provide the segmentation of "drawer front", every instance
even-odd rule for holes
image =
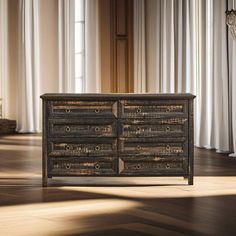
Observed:
[[[84,157],[105,156],[113,156],[117,155],[117,140],[115,139],[99,138],[101,139],[90,138],[86,138],[88,139],[75,139],[77,140],[72,139],[60,140],[60,139],[48,141],[48,154],[49,156],[60,157],[66,156],[71,157]]]
[[[156,139],[144,138],[146,139],[140,138],[123,138],[119,139],[119,151],[120,155],[142,156],[144,155],[148,156],[152,155],[165,156],[173,156],[177,157],[179,156],[183,156],[187,157],[188,155],[188,143],[186,139],[184,138],[180,138],[170,139],[172,138],[164,139]]]
[[[49,161],[49,173],[54,176],[66,176],[87,175],[112,175],[117,174],[117,162],[118,161],[113,158],[109,157],[105,158],[96,158],[96,157],[90,160],[87,160],[87,158],[82,159],[84,158],[77,159],[79,158],[63,158],[65,159],[59,158],[50,158]]]
[[[172,116],[183,116],[187,114],[188,112],[188,101],[186,100],[155,100],[150,101],[146,100],[147,101],[137,100],[122,100],[120,103],[120,114],[122,118],[158,118]]]
[[[187,174],[188,166],[187,158],[161,158],[159,157],[151,159],[148,162],[146,158],[143,158],[132,160],[132,158],[125,158],[125,157],[119,159],[119,171],[120,175],[163,175],[170,175]]]
[[[187,136],[188,134],[188,122],[187,118],[172,118],[168,119],[163,119],[149,120],[145,119],[141,120],[125,120],[121,121],[120,127],[121,137],[164,137],[168,136],[171,137],[173,136],[178,137]]]
[[[49,110],[49,114],[52,116],[58,116],[75,117],[73,116],[80,117],[116,117],[117,115],[117,102],[115,101],[51,101],[49,105],[50,109]]]
[[[117,124],[116,120],[112,119],[67,119],[69,120],[61,119],[50,119],[49,122],[49,133],[50,137],[104,137],[116,137],[117,135]]]

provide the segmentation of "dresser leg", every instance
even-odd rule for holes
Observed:
[[[42,181],[42,185],[43,187],[47,187],[48,185],[48,179],[45,177],[43,177]]]
[[[193,185],[193,176],[189,176],[188,179],[188,185]]]

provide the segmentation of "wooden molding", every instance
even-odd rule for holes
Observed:
[[[100,13],[101,35],[101,62],[102,84],[102,92],[133,92],[133,0],[100,0]]]

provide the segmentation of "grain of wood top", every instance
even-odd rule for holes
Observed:
[[[105,93],[107,94],[101,93],[47,93],[40,96],[42,99],[46,100],[51,99],[49,100],[56,99],[54,100],[67,99],[95,99],[93,98],[100,99],[114,99],[118,98],[129,99],[154,99],[152,98],[161,99],[167,99],[165,98],[172,99],[191,99],[195,98],[195,95],[188,93],[144,93],[140,94],[136,93]]]

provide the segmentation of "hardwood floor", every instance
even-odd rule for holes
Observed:
[[[69,236],[80,235],[84,236],[129,235],[159,235],[163,236],[168,235],[172,236],[183,235],[236,235],[236,159],[204,149],[195,149],[195,181],[193,186],[187,185],[187,181],[180,177],[168,178],[157,177],[139,178],[65,178],[52,179],[48,188],[41,188],[41,137],[37,135],[16,135],[0,137],[0,236],[22,235],[37,236],[65,235]]]

